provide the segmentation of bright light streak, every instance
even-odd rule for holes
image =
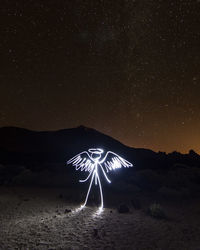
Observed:
[[[123,167],[133,167],[133,165],[132,164],[115,153],[111,151],[108,151],[102,159],[102,157],[103,151],[104,153],[103,149],[97,148],[92,148],[87,151],[84,151],[78,154],[72,158],[68,161],[67,160],[67,164],[71,164],[75,166],[75,170],[88,171],[89,173],[87,177],[83,180],[79,180],[79,182],[86,182],[91,176],[91,178],[88,190],[85,201],[81,208],[83,208],[86,206],[91,189],[94,180],[95,185],[99,186],[100,195],[101,199],[101,204],[99,209],[102,210],[104,205],[103,200],[103,196],[102,187],[99,175],[99,170],[101,170],[104,176],[108,183],[111,183],[106,173],[107,173],[113,170]]]
[[[97,211],[93,214],[93,218],[100,217],[101,213],[102,214],[104,210],[104,208],[99,207]]]
[[[77,213],[84,209],[85,206],[81,205],[81,206],[73,210],[72,209],[72,214]]]

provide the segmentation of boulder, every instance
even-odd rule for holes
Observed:
[[[121,213],[129,213],[129,211],[130,211],[128,206],[125,204],[121,204],[118,208],[118,212]]]

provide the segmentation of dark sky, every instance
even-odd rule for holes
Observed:
[[[17,126],[37,130],[54,130],[82,125],[94,128],[115,138],[128,145],[135,147],[142,147],[169,152],[174,150],[185,152],[192,148],[200,154],[200,0],[193,1],[189,0],[170,1],[164,0],[89,0],[41,0],[23,0],[25,1],[2,0],[0,10],[0,126]]]

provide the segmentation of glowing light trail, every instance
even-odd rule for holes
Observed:
[[[89,172],[88,176],[84,179],[83,180],[79,180],[79,182],[86,182],[91,176],[91,178],[88,190],[84,204],[81,206],[83,207],[86,205],[93,182],[94,180],[95,184],[99,186],[101,200],[101,204],[100,209],[104,208],[103,207],[103,196],[102,187],[99,175],[99,170],[101,170],[104,176],[108,183],[112,183],[111,182],[106,174],[111,171],[122,167],[122,166],[126,168],[133,167],[133,165],[132,164],[115,153],[109,150],[103,158],[102,157],[103,150],[99,148],[92,148],[87,151],[84,151],[74,156],[74,157],[67,161],[67,164],[71,164],[76,167],[74,168],[77,170],[85,171]]]

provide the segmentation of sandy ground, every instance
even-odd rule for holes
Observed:
[[[59,189],[0,187],[0,249],[43,249],[119,249],[179,249],[192,249],[196,250],[200,249],[200,203],[196,200],[181,202],[162,204],[168,217],[166,220],[158,220],[147,215],[145,201],[142,209],[136,210],[130,206],[130,212],[125,214],[119,213],[116,208],[105,208],[100,214],[97,207],[87,207],[83,209],[79,209],[80,204],[71,203],[64,198],[58,196],[65,190]],[[71,212],[65,210],[71,208]]]

